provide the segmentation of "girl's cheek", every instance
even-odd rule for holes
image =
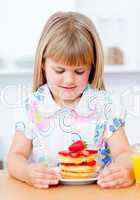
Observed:
[[[54,75],[50,75],[49,80],[50,78],[50,82],[51,82],[53,86],[53,84],[56,85],[60,85],[58,84],[62,83],[62,77],[60,77],[56,75],[52,74]]]

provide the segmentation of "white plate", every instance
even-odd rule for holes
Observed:
[[[61,178],[60,181],[61,184],[70,185],[84,185],[89,184],[96,183],[97,179],[97,177],[92,177],[94,178],[80,179],[65,179]]]

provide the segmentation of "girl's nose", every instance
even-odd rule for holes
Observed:
[[[71,72],[67,72],[66,74],[65,72],[64,79],[64,83],[67,84],[73,84],[74,80],[74,74]]]

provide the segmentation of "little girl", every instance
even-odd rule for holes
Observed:
[[[109,162],[112,162],[99,174],[98,183],[101,187],[110,188],[117,188],[126,187],[132,184],[133,180],[131,164],[129,157],[129,145],[123,127],[125,120],[115,115],[113,111],[113,103],[110,94],[105,91],[103,80],[103,53],[100,39],[94,25],[89,18],[81,14],[74,12],[57,12],[49,18],[43,30],[38,46],[36,54],[33,84],[33,92],[26,101],[25,106],[21,108],[15,128],[15,135],[8,156],[8,170],[11,176],[39,188],[47,188],[51,185],[58,184],[60,177],[59,173],[53,169],[58,163],[58,152],[67,148],[72,142],[80,139],[84,140],[88,144],[88,148],[99,148],[100,165],[104,165]]]

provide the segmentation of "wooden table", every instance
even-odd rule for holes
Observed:
[[[122,189],[102,189],[98,186],[95,184],[90,185],[72,186],[60,185],[51,187],[48,189],[37,189],[30,186],[26,184],[9,177],[6,171],[2,170],[0,170],[0,199],[3,200],[140,200],[140,188],[136,187],[136,185],[133,186],[128,188]]]

